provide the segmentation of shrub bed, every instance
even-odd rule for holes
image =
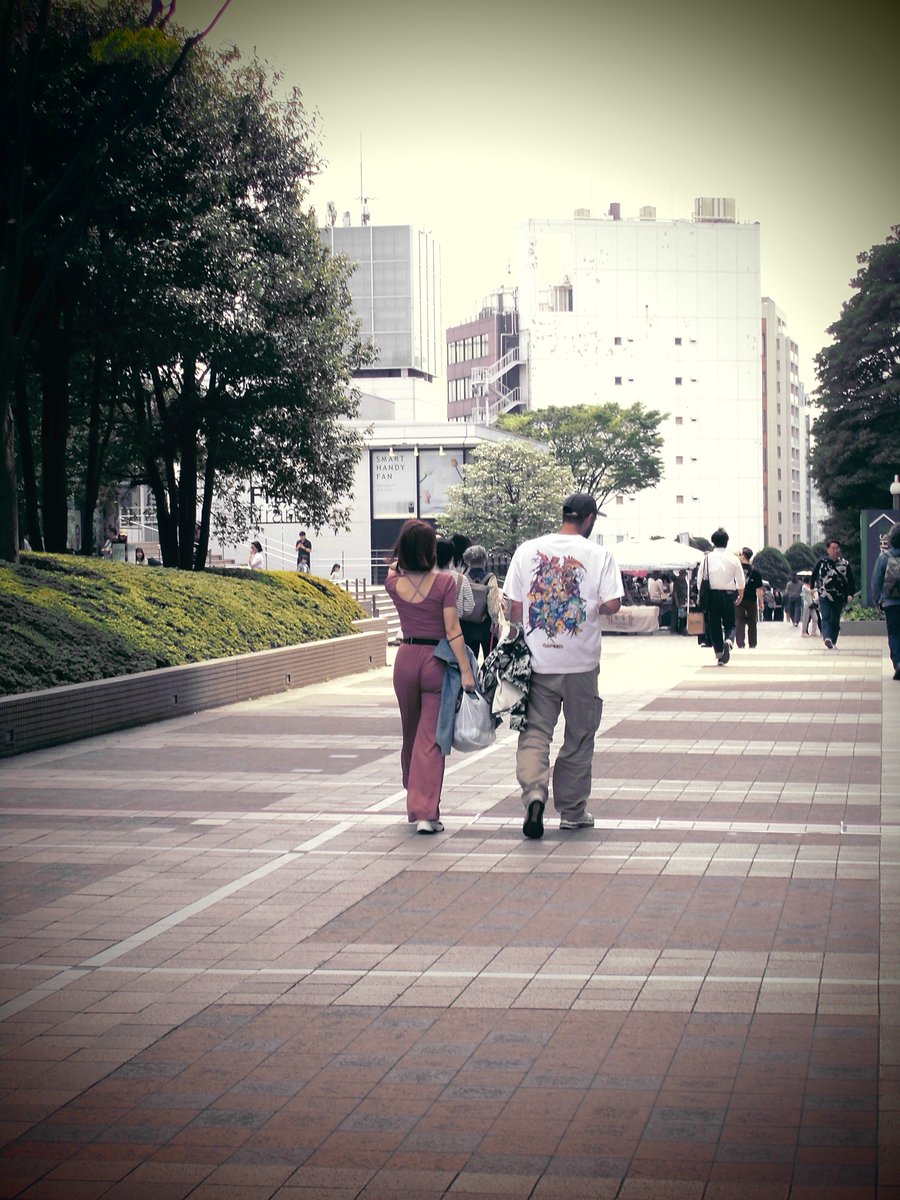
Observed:
[[[18,565],[0,564],[0,696],[273,648],[353,634],[352,621],[366,615],[348,594],[324,579],[289,572],[233,570],[184,572],[74,556],[27,553]]]

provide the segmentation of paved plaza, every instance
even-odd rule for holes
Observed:
[[[515,738],[504,725],[489,751],[450,758],[444,788],[445,834],[423,838],[407,823],[399,776],[399,722],[388,669],[23,756],[0,763],[4,918],[2,958],[3,1139],[0,1196],[47,1200],[426,1200],[507,1196],[545,1200],[869,1200],[900,1196],[900,685],[892,681],[884,639],[843,636],[835,653],[786,625],[763,625],[757,651],[736,651],[725,669],[691,638],[606,636],[600,682],[606,710],[594,762],[593,829],[561,833],[549,809],[544,840],[524,841],[514,767]]]

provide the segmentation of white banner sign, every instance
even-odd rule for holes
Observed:
[[[374,450],[371,454],[373,517],[382,518],[412,517],[416,515],[416,460],[412,451],[398,451],[391,455],[388,450]]]

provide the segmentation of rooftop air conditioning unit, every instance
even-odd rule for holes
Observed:
[[[583,208],[578,208],[574,210],[574,217],[576,220],[581,219],[590,219],[591,214],[589,209]]]
[[[656,218],[656,210],[655,206],[651,206],[642,206],[639,211],[640,220],[654,221]]]

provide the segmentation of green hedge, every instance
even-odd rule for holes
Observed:
[[[184,572],[82,557],[28,553],[18,565],[0,564],[0,694],[6,695],[271,648],[283,647],[353,633],[352,621],[366,614],[347,593],[321,578],[291,573],[238,570]]]

